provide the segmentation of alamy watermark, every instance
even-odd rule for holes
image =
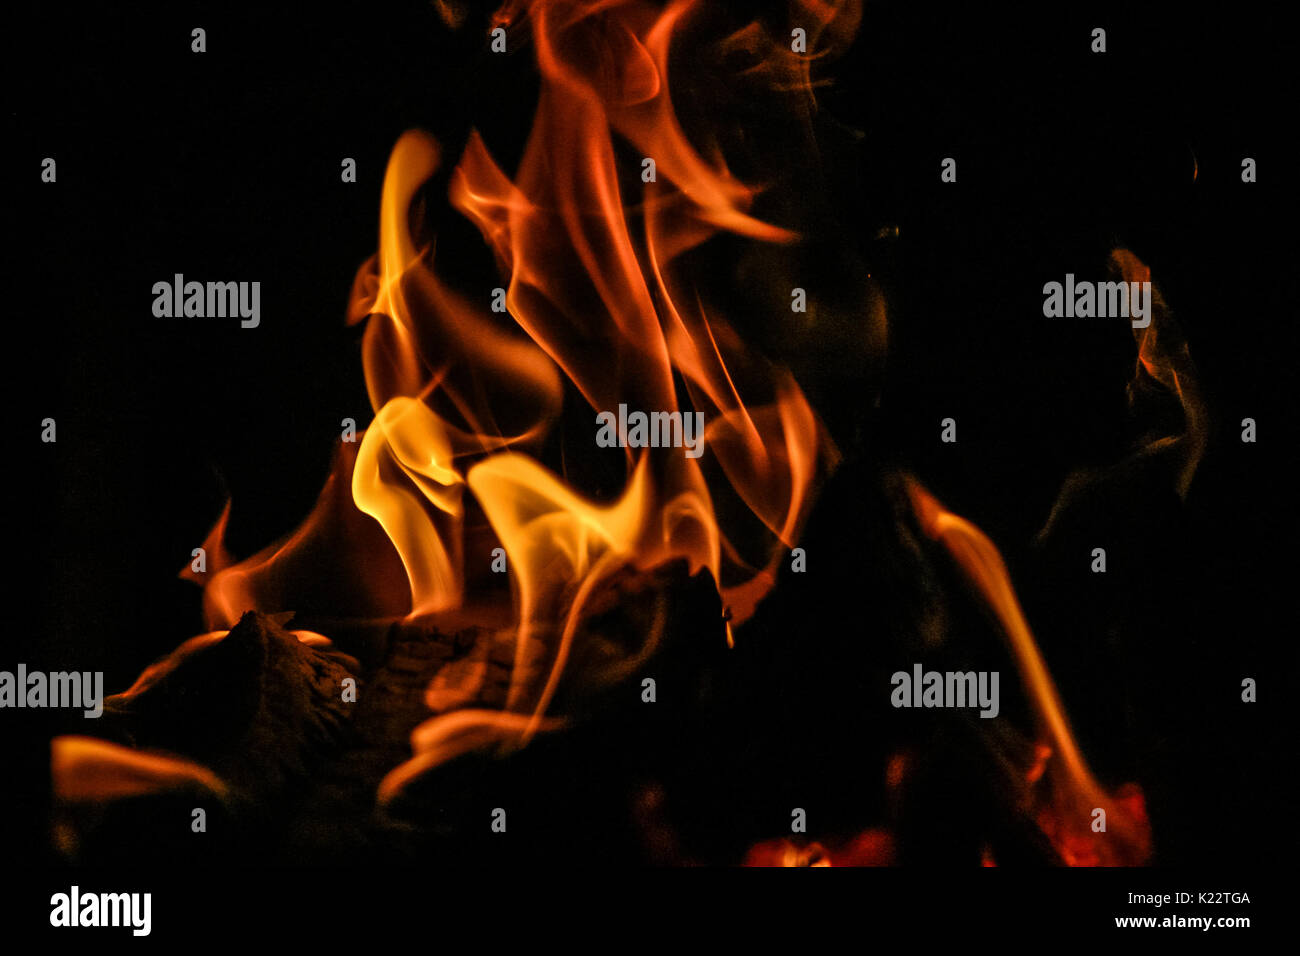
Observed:
[[[48,674],[40,671],[28,671],[25,664],[19,663],[16,672],[0,671],[0,708],[82,708],[86,718],[100,718],[103,710],[103,672],[56,672]]]
[[[687,458],[699,458],[703,451],[704,439],[704,416],[702,412],[684,413],[679,411],[667,412],[658,411],[649,413],[638,411],[629,412],[626,404],[619,404],[617,413],[606,411],[599,412],[595,420],[599,427],[596,437],[597,446],[604,448],[619,447],[641,448],[682,447]]]
[[[999,671],[940,672],[936,671],[924,671],[921,664],[917,663],[910,674],[904,671],[895,672],[891,678],[891,705],[896,708],[970,708],[979,707],[981,718],[995,718],[1000,711],[999,694]]]
[[[161,281],[154,283],[152,291],[154,296],[153,315],[159,318],[211,318],[240,317],[242,328],[256,328],[260,323],[260,281],[212,282],[185,281],[183,274],[177,273],[171,282]]]
[[[1132,318],[1133,328],[1144,328],[1150,325],[1152,306],[1152,291],[1150,281],[1137,282],[1115,281],[1095,283],[1088,281],[1075,282],[1074,274],[1068,272],[1064,283],[1048,282],[1043,287],[1044,298],[1043,315],[1049,318],[1096,318],[1119,317]]]
[[[134,936],[148,936],[151,931],[151,893],[81,893],[79,886],[73,885],[68,893],[57,893],[51,896],[50,924],[55,927],[131,927]]]

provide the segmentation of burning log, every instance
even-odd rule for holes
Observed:
[[[1070,733],[1061,703],[993,543],[907,478],[872,474],[873,539],[847,537],[868,559],[876,604],[862,599],[866,577],[840,579],[826,562],[828,589],[750,644],[730,631],[763,612],[827,477],[844,458],[792,372],[764,357],[694,283],[695,250],[717,234],[785,245],[797,238],[789,225],[757,218],[758,188],[740,182],[713,149],[696,151],[674,113],[667,72],[674,35],[688,26],[691,3],[588,5],[526,2],[541,82],[537,116],[512,180],[476,131],[448,176],[447,201],[481,232],[501,275],[491,297],[455,286],[426,208],[445,147],[417,130],[397,141],[383,185],[379,252],[357,272],[348,321],[366,323],[362,356],[373,419],[356,448],[341,451],[311,516],[290,537],[236,563],[223,544],[228,507],[206,542],[213,567],[187,575],[204,586],[211,633],[190,640],[106,705],[105,728],[119,743],[56,740],[56,791],[68,806],[196,793],[223,805],[241,836],[271,834],[265,857],[482,858],[486,818],[507,803],[530,822],[511,846],[547,859],[581,841],[584,857],[812,865],[928,860],[1088,862],[1087,811],[1108,808],[1115,836],[1096,859],[1143,861],[1150,843],[1140,804],[1100,789]],[[888,696],[877,672],[899,654],[1002,655],[1019,669],[1041,749],[1012,729],[989,729],[958,714],[917,716],[906,728],[924,742],[900,762],[878,721]],[[686,453],[635,441],[569,443],[558,423],[575,404],[580,418],[692,421]],[[1166,388],[1187,379],[1180,357],[1159,322],[1139,347],[1145,373]],[[365,659],[365,669],[318,634],[286,631],[282,607],[302,607]],[[788,796],[821,808],[806,840],[777,839]],[[633,145],[652,171],[629,204],[617,142]],[[1006,643],[957,635],[956,620],[989,611]],[[877,365],[887,340],[883,300],[870,296],[868,347]],[[857,3],[827,8],[829,38],[845,41],[857,22]],[[1178,488],[1184,493],[1201,446],[1180,445]],[[798,57],[775,73],[808,88],[809,62]],[[659,681],[671,708],[641,694],[641,680]],[[835,606],[841,619],[810,625],[809,609]],[[748,49],[759,35],[745,28],[733,40]],[[884,639],[858,641],[862,621]]]
[[[318,637],[303,639],[286,630],[273,618],[250,610],[225,636],[199,644],[191,641],[148,670],[125,692],[106,699],[106,717],[134,747],[177,752],[213,768],[237,793],[253,798],[267,798],[306,776],[313,762],[338,745],[350,717],[350,704],[344,700],[344,679],[357,676],[357,662],[321,643]]]
[[[640,675],[650,670],[672,687],[695,686],[704,678],[694,652],[702,632],[711,630],[716,653],[724,647],[722,622],[713,585],[701,576],[690,578],[683,562],[647,574],[629,571],[615,575],[594,599],[555,708],[567,719],[546,718],[538,726],[544,733],[526,749],[518,749],[532,716],[505,708],[510,687],[546,681],[544,669],[523,677],[516,671],[511,629],[466,626],[436,619],[400,621],[390,627],[383,661],[365,673],[365,694],[358,700],[347,743],[315,778],[283,839],[289,859],[338,859],[341,852],[370,860],[479,859],[487,850],[479,841],[487,831],[484,813],[506,792],[516,795],[511,809],[550,821],[567,845],[591,839],[590,855],[615,852],[634,859],[638,847],[620,843],[612,834],[631,840],[638,784],[629,779],[629,754],[637,758],[636,774],[648,773],[681,743],[682,735],[649,718],[657,712],[642,702]],[[605,827],[590,827],[591,802],[565,798],[566,788],[608,795],[601,813],[610,815]],[[559,851],[552,835],[515,836],[516,851],[547,856]],[[669,727],[702,719],[693,706],[678,707]],[[564,828],[553,822],[577,811],[583,818]],[[647,643],[638,656],[625,648]],[[690,692],[680,702],[687,705],[699,695]]]
[[[127,691],[107,698],[101,728],[114,741],[63,737],[53,741],[54,791],[65,812],[60,839],[65,848],[77,847],[103,820],[102,808],[122,800],[144,801],[140,821],[146,830],[163,826],[154,819],[160,807],[177,798],[199,799],[206,811],[257,817],[271,815],[281,796],[304,781],[314,766],[342,742],[351,715],[343,684],[359,672],[357,661],[335,650],[319,634],[288,632],[282,625],[288,618],[247,612],[233,629],[194,637],[145,671]]]

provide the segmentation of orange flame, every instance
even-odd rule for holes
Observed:
[[[626,565],[643,571],[679,559],[714,576],[728,612],[728,629],[744,622],[774,583],[776,562],[798,536],[819,471],[834,465],[838,455],[792,375],[748,354],[739,335],[683,276],[685,256],[721,230],[770,243],[790,242],[796,234],[748,214],[756,190],[733,177],[720,155],[702,153],[689,141],[672,106],[668,69],[670,47],[697,4],[539,0],[506,4],[496,22],[530,26],[541,85],[532,128],[514,178],[507,176],[475,131],[450,176],[448,201],[479,228],[501,274],[505,313],[492,310],[490,290],[456,291],[437,271],[433,240],[422,233],[424,188],[440,168],[442,150],[426,133],[408,132],[394,146],[383,186],[379,251],[357,274],[348,319],[366,322],[362,357],[374,419],[357,448],[345,445],[316,508],[294,536],[237,565],[214,562],[204,602],[211,628],[229,627],[244,610],[319,609],[339,617],[390,619],[476,613],[496,627],[504,604],[514,619],[514,662],[505,715],[442,714],[412,736],[420,768],[488,738],[525,740],[541,726],[580,633],[584,607],[610,575]],[[704,413],[706,455],[694,460],[678,449],[651,448],[625,454],[626,483],[614,501],[597,501],[543,463],[548,439],[565,409],[568,386],[590,409]],[[811,34],[839,37],[856,22],[857,4],[809,4]],[[617,156],[625,147],[654,162],[656,175],[644,181]],[[511,594],[488,571],[497,546],[506,552]],[[733,541],[721,529],[748,525],[764,531]],[[385,782],[386,795],[411,774],[410,765]],[[361,513],[383,528],[383,547]],[[225,515],[210,542],[219,547]]]
[[[196,788],[222,799],[227,797],[228,787],[215,773],[195,761],[165,753],[140,751],[92,737],[66,735],[57,737],[51,743],[51,775],[56,799],[67,804],[105,802],[113,799],[159,793],[177,789]]]
[[[1178,400],[1184,414],[1184,430],[1182,434],[1154,442],[1150,451],[1170,447],[1175,449],[1178,463],[1175,486],[1181,498],[1186,498],[1191,482],[1208,443],[1208,413],[1199,388],[1199,379],[1186,341],[1170,314],[1170,310],[1159,288],[1152,282],[1152,316],[1148,326],[1132,330],[1138,345],[1137,365],[1129,390],[1130,403],[1143,380],[1143,374],[1161,385]],[[1111,253],[1111,269],[1120,273],[1126,283],[1151,282],[1150,268],[1129,250],[1120,248]]]
[[[1130,410],[1135,410],[1140,397],[1155,395],[1165,403],[1176,402],[1182,414],[1182,427],[1171,434],[1146,435],[1123,463],[1110,468],[1078,470],[1068,475],[1037,538],[1040,543],[1050,538],[1060,516],[1094,486],[1099,486],[1134,463],[1152,464],[1171,473],[1174,490],[1185,501],[1210,439],[1210,412],[1200,386],[1200,379],[1187,342],[1158,285],[1151,281],[1151,269],[1129,249],[1117,248],[1111,251],[1109,269],[1128,283],[1151,283],[1151,316],[1147,326],[1132,328],[1138,351],[1134,369],[1126,390]]]
[[[1029,697],[1040,735],[1033,764],[1025,770],[1026,783],[1035,784],[1046,774],[1049,792],[1037,815],[1037,822],[1065,861],[1072,865],[1135,865],[1145,862],[1150,853],[1150,834],[1141,792],[1130,785],[1109,796],[1096,782],[1072,734],[1062,702],[1013,589],[1008,570],[995,545],[977,526],[949,511],[914,479],[906,487],[923,532],[945,546],[974,589],[985,599],[1003,631]],[[1105,810],[1106,830],[1098,833],[1091,830],[1096,809]]]
[[[893,835],[882,829],[870,829],[849,840],[829,848],[820,842],[802,843],[786,838],[759,843],[749,849],[743,865],[753,867],[863,867],[892,866],[897,861]]]

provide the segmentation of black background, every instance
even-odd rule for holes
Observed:
[[[1117,779],[1140,779],[1149,791],[1161,862],[1254,865],[1281,860],[1294,846],[1294,825],[1281,812],[1294,753],[1284,681],[1294,676],[1290,475],[1294,474],[1292,209],[1283,134],[1290,112],[1282,29],[1263,4],[1207,13],[1092,5],[1074,11],[922,10],[909,3],[873,3],[823,102],[824,120],[865,133],[829,170],[838,218],[827,230],[857,247],[890,301],[892,351],[868,434],[837,424],[851,464],[810,524],[810,554],[835,554],[841,572],[822,577],[814,620],[795,624],[788,597],[752,626],[778,635],[861,625],[849,580],[871,571],[855,564],[853,503],[871,492],[844,485],[882,460],[909,465],[952,508],[978,522],[1005,551],[1030,615],[1038,630],[1086,749]],[[231,544],[244,555],[297,526],[321,488],[342,417],[367,418],[357,333],[341,321],[355,269],[375,248],[382,169],[393,140],[410,125],[433,129],[453,157],[472,124],[508,143],[532,110],[528,52],[503,59],[485,53],[481,17],[453,36],[424,4],[348,4],[250,12],[215,4],[171,4],[143,13],[45,8],[11,31],[10,182],[9,384],[12,389],[9,606],[19,610],[18,659],[41,669],[105,670],[107,687],[120,690],[148,662],[200,629],[197,590],[175,578],[230,494],[235,502]],[[1132,370],[1133,342],[1125,326],[1043,320],[1041,284],[1070,272],[1098,277],[1113,245],[1128,245],[1146,261],[1185,330],[1215,420],[1210,451],[1168,539],[1114,551],[1105,581],[1034,564],[1025,548],[1072,468],[1118,460],[1124,449],[1124,384]],[[262,325],[153,319],[151,285],[177,272],[199,279],[262,281]],[[1112,616],[1128,621],[1122,672],[1088,663],[1089,626]],[[871,388],[833,394],[811,384],[829,420],[871,400]],[[64,718],[26,715],[25,767],[39,767],[44,733]],[[938,443],[939,419],[959,419],[959,444]],[[1260,703],[1239,703],[1243,676],[1260,680]],[[1238,442],[1243,416],[1259,421],[1259,444]],[[958,158],[958,183],[939,183],[942,157]],[[40,444],[39,421],[58,420],[58,445]],[[1094,25],[1108,29],[1108,53],[1088,52]],[[1241,157],[1259,161],[1259,183],[1240,182]],[[883,245],[870,239],[881,225],[898,224],[899,240]],[[40,183],[40,160],[58,160],[58,184]],[[342,157],[357,159],[358,183],[340,183]],[[208,53],[190,53],[192,27],[206,28]],[[830,650],[812,654],[805,667],[835,666]],[[1126,717],[1110,715],[1104,701],[1124,700]],[[1098,520],[1123,524],[1123,508]]]

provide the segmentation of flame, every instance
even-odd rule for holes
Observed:
[[[721,233],[779,246],[799,240],[795,230],[751,214],[761,187],[733,176],[719,147],[693,144],[672,106],[669,55],[701,4],[675,0],[662,7],[637,0],[509,0],[492,22],[530,31],[541,86],[533,124],[515,173],[507,175],[478,131],[471,132],[447,179],[446,202],[478,229],[498,271],[504,311],[494,310],[489,288],[464,288],[446,277],[425,207],[445,161],[443,147],[426,132],[408,131],[393,147],[383,185],[377,253],[358,269],[347,310],[349,324],[365,323],[361,354],[373,419],[358,443],[343,442],[314,508],[296,532],[240,562],[226,548],[230,501],[205,541],[210,570],[181,575],[204,585],[204,611],[210,629],[144,672],[123,698],[142,693],[188,656],[222,639],[244,612],[307,609],[319,619],[432,624],[456,616],[484,626],[489,634],[470,658],[450,663],[428,687],[425,701],[433,715],[411,732],[412,757],[381,780],[377,799],[386,804],[429,770],[475,749],[517,747],[566,720],[550,713],[600,591],[623,570],[650,571],[677,560],[713,578],[723,599],[727,645],[770,590],[781,555],[797,541],[820,475],[837,464],[838,452],[791,373],[760,358],[690,277],[690,254]],[[1150,839],[1141,792],[1129,786],[1108,795],[1090,773],[995,545],[913,481],[907,487],[923,531],[943,543],[999,621],[1032,703],[1039,739],[1023,775],[1040,827],[1068,864],[1138,863],[1150,856]],[[706,457],[694,459],[671,447],[624,452],[622,487],[598,495],[567,468],[560,422],[624,405],[645,411],[704,414]],[[57,796],[69,804],[197,785],[225,798],[225,784],[204,766],[166,754],[135,751],[87,738],[60,737],[51,751]],[[812,94],[812,63],[847,47],[861,17],[857,1],[801,0],[795,4],[811,53],[797,54],[755,22],[725,37],[717,50],[756,54],[748,72],[776,88]],[[1156,292],[1151,327],[1137,331],[1138,366],[1132,391],[1149,379],[1179,398],[1188,433],[1155,443],[1179,449],[1178,491],[1185,495],[1204,448],[1205,414],[1186,349]],[[793,866],[889,865],[897,858],[893,835],[875,828],[836,845],[778,839],[751,847],[746,864]],[[510,652],[509,686],[500,708],[485,706],[479,694],[491,649],[504,642]],[[1149,281],[1149,269],[1125,249],[1111,257],[1126,281]],[[653,652],[661,631],[650,621],[623,669]],[[909,764],[902,753],[887,764],[886,787],[896,793]],[[463,3],[437,0],[438,13],[454,28],[467,19]],[[641,181],[624,157],[628,151],[654,162],[655,177]],[[497,548],[507,557],[508,585],[489,571]],[[1095,807],[1107,810],[1107,834],[1088,830]],[[321,633],[296,631],[307,645],[331,646]],[[873,340],[883,341],[883,318],[873,315]],[[984,846],[981,863],[996,866],[992,847]]]
[[[1177,457],[1177,474],[1175,486],[1180,498],[1186,498],[1191,482],[1208,443],[1208,413],[1199,386],[1199,377],[1190,356],[1189,348],[1159,288],[1152,282],[1152,317],[1147,327],[1132,329],[1138,347],[1137,364],[1128,391],[1130,405],[1134,402],[1136,393],[1146,380],[1154,381],[1176,397],[1184,415],[1184,433],[1153,442],[1150,451],[1173,446]],[[1126,283],[1151,282],[1150,268],[1128,249],[1119,248],[1111,253],[1111,269],[1120,273]]]
[[[1182,417],[1182,427],[1167,435],[1163,426],[1144,436],[1123,462],[1108,467],[1077,470],[1068,475],[1036,539],[1039,544],[1050,539],[1060,518],[1091,490],[1121,479],[1131,465],[1151,465],[1172,473],[1173,486],[1180,499],[1186,500],[1198,466],[1208,447],[1210,431],[1210,412],[1200,385],[1200,378],[1187,342],[1159,286],[1151,280],[1151,269],[1129,249],[1117,248],[1110,253],[1109,271],[1128,283],[1151,283],[1151,314],[1149,324],[1132,330],[1138,348],[1133,374],[1125,389],[1130,412],[1137,413],[1139,400],[1150,397],[1171,407],[1176,403]]]
[[[727,610],[727,641],[773,586],[778,559],[797,539],[819,477],[839,456],[791,373],[751,354],[740,335],[685,276],[689,253],[723,231],[773,245],[795,241],[795,231],[749,214],[759,189],[732,176],[718,148],[697,149],[678,120],[670,93],[669,52],[696,10],[695,0],[668,3],[537,0],[505,4],[493,22],[529,31],[541,84],[532,127],[514,177],[505,174],[479,132],[472,132],[448,179],[447,200],[479,230],[501,277],[505,311],[493,311],[490,289],[458,289],[442,275],[434,240],[424,228],[428,186],[444,163],[441,145],[422,131],[403,134],[392,151],[382,190],[378,251],[356,274],[347,321],[366,324],[361,351],[373,420],[356,447],[344,444],[316,508],[294,535],[243,562],[215,561],[204,587],[208,626],[228,629],[243,611],[303,609],[338,618],[434,620],[456,612],[497,627],[505,607],[513,624],[513,664],[504,714],[440,713],[413,734],[414,761],[391,775],[380,791],[391,795],[414,773],[488,740],[523,742],[543,727],[593,596],[622,567],[645,571],[680,559],[715,579]],[[678,448],[626,449],[622,491],[597,497],[554,466],[556,423],[620,406],[649,412],[704,414],[705,453],[695,460]],[[856,26],[858,4],[804,3],[813,54],[771,61],[810,90],[809,60],[844,42]],[[629,151],[654,160],[656,176],[646,183],[619,153]],[[506,554],[510,587],[489,571],[496,547]],[[220,555],[229,507],[209,539]],[[757,42],[753,27],[724,42]],[[638,657],[652,650],[656,634],[650,628]]]
[[[744,865],[752,867],[866,867],[893,866],[897,860],[894,836],[885,829],[869,829],[845,842],[829,847],[819,842],[799,842],[786,838],[755,844],[747,853]]]
[[[1035,750],[1034,763],[1024,771],[1026,783],[1035,784],[1046,775],[1049,790],[1036,819],[1063,859],[1071,865],[1136,865],[1146,861],[1150,853],[1150,834],[1141,792],[1131,785],[1110,795],[1096,782],[1071,732],[1063,704],[1017,598],[1005,564],[995,545],[977,526],[949,511],[915,480],[909,479],[906,488],[923,532],[945,546],[973,588],[985,599],[1000,625],[1028,693],[1040,738]],[[1091,832],[1094,809],[1105,810],[1106,832]]]
[[[64,804],[95,803],[189,788],[196,788],[223,800],[227,797],[228,787],[214,772],[197,762],[170,754],[137,750],[92,737],[65,735],[51,741],[51,774],[56,799]]]

